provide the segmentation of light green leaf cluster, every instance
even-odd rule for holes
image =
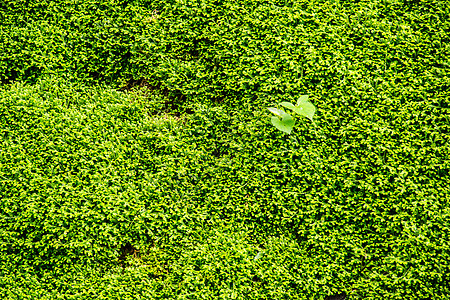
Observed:
[[[296,105],[289,102],[281,102],[280,105],[286,108],[291,110],[295,113],[299,115],[307,118],[314,123],[313,118],[316,111],[315,107],[309,100],[309,95],[302,95],[298,100]],[[274,126],[279,130],[288,134],[290,134],[295,124],[295,121],[291,115],[282,110],[273,107],[269,107],[268,110],[277,116],[271,116],[271,121]]]

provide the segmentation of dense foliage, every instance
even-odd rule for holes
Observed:
[[[10,0],[0,3],[0,156],[0,298],[4,299],[319,299],[345,291],[350,299],[447,299],[450,294],[450,146],[450,2],[433,0],[413,1],[388,0],[344,1],[188,1]],[[295,103],[305,93],[317,108],[314,127],[299,121],[289,137],[271,127],[268,107],[285,100]],[[129,89],[138,81],[140,89]]]

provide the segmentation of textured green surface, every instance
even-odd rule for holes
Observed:
[[[13,1],[0,2],[0,76],[3,82],[23,82],[0,86],[0,297],[6,299],[316,299],[345,291],[350,299],[448,299],[450,292],[450,173],[450,85],[450,1],[371,1],[249,1],[236,3],[229,1],[106,2],[92,1]],[[295,102],[306,93],[317,109],[314,119],[317,129],[299,121],[289,137],[273,128],[267,108],[283,101]],[[123,93],[113,89],[132,79],[145,78],[148,85],[137,92]]]

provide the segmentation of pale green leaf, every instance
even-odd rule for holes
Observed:
[[[304,95],[300,96],[300,97],[297,102],[297,106],[301,106],[299,105],[304,102],[309,102],[309,95]]]
[[[277,118],[279,117],[273,116],[271,119],[272,124],[279,130],[288,134],[290,134],[295,124],[295,122],[292,117],[292,116],[286,113],[283,115],[282,119]]]
[[[297,101],[297,105],[293,111],[313,121],[313,117],[316,111],[316,109],[314,105],[308,100],[308,96],[304,95],[306,96],[301,96],[298,102]]]
[[[259,251],[255,257],[254,260],[258,260],[258,259],[262,258],[262,257],[264,253],[264,251]]]
[[[295,107],[292,103],[288,102],[281,102],[280,105],[286,108],[293,110],[295,109]]]
[[[280,117],[281,117],[286,114],[283,110],[277,109],[278,108],[269,107],[268,110],[274,114]]]

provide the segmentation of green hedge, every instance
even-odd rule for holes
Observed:
[[[16,292],[29,299],[52,292],[48,298],[84,296],[124,299],[128,290],[130,299],[142,294],[155,298],[230,298],[254,299],[286,298],[303,299],[345,291],[355,299],[381,296],[396,299],[412,297],[444,299],[449,291],[449,223],[449,123],[447,110],[420,102],[400,103],[387,99],[375,110],[360,110],[352,122],[342,125],[338,132],[318,132],[306,126],[297,127],[296,137],[281,136],[268,122],[268,115],[257,111],[197,106],[194,114],[180,118],[161,113],[165,98],[145,92],[125,94],[103,87],[93,88],[47,80],[33,86],[15,85],[3,89],[0,94],[2,149],[0,175],[2,179],[0,212],[2,259],[1,293],[10,298]],[[256,254],[264,248],[267,254],[255,261]],[[131,263],[126,261],[135,256],[141,258]]]
[[[65,1],[10,1],[0,6],[0,79],[6,84],[0,87],[0,253],[0,297],[7,299],[164,299],[168,298],[191,299],[319,299],[345,290],[349,299],[447,299],[449,294],[449,230],[449,136],[449,1],[248,1],[237,4],[230,1]],[[292,100],[307,92],[318,109],[315,128],[300,121],[290,137],[273,129],[264,108],[280,100]],[[131,92],[118,92],[116,88],[139,79],[144,88]]]
[[[449,1],[425,0],[417,2],[393,1],[264,1],[252,0],[236,2],[211,0],[185,1],[148,1],[14,0],[0,6],[3,13],[0,22],[0,77],[3,81],[22,80],[33,82],[44,73],[53,73],[78,80],[110,83],[121,86],[128,80],[145,78],[151,86],[168,89],[181,99],[223,102],[235,106],[242,102],[242,98],[253,105],[275,100],[295,97],[299,94],[310,93],[320,98],[353,96],[365,101],[360,92],[370,90],[377,94],[401,85],[409,87],[401,95],[402,101],[425,99],[431,95],[437,100],[444,101],[448,95],[449,82],[445,71],[449,66]]]

